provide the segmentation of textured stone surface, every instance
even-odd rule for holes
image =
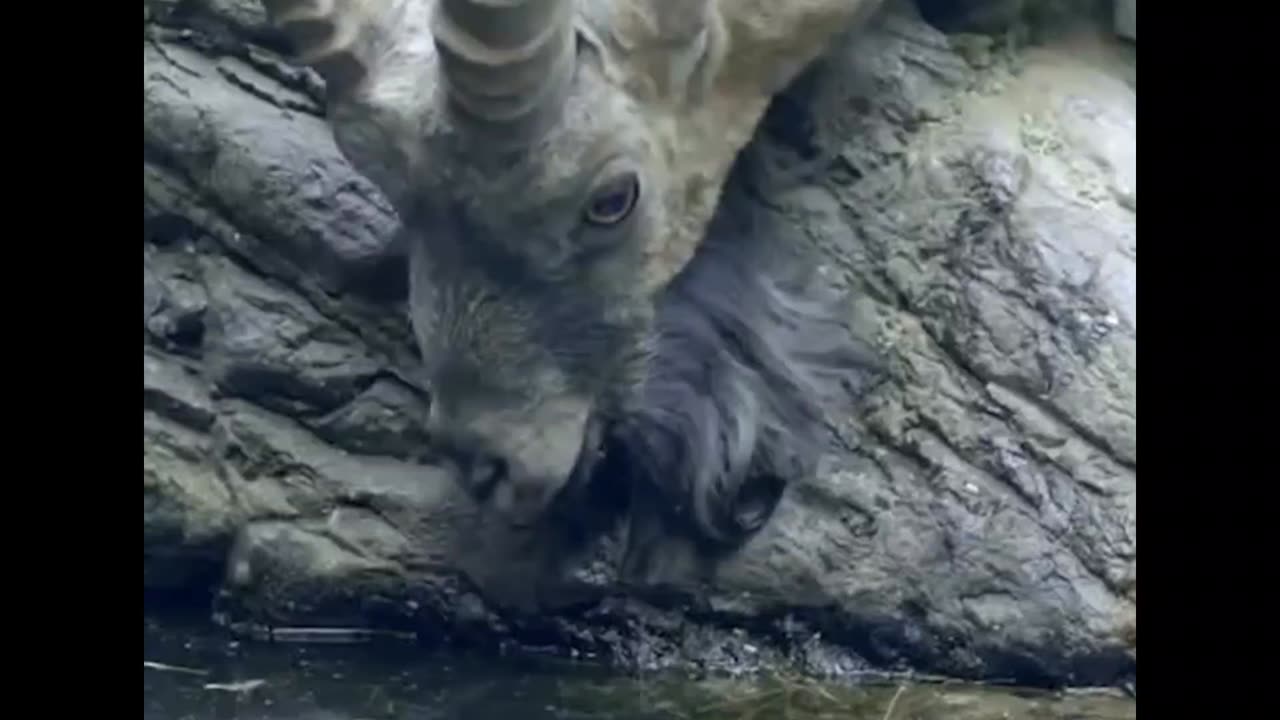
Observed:
[[[222,584],[228,604],[252,622],[373,624],[419,630],[429,635],[501,638],[569,646],[643,667],[794,662],[814,672],[843,672],[867,660],[942,673],[1081,683],[1115,682],[1136,667],[1136,102],[1134,49],[1116,46],[1103,32],[1054,38],[1043,47],[1012,51],[981,36],[945,36],[899,7],[779,98],[734,178],[748,193],[730,195],[724,213],[747,201],[765,209],[761,231],[822,252],[821,278],[850,295],[850,330],[875,341],[889,360],[889,376],[856,406],[834,400],[829,412],[838,438],[821,476],[789,493],[770,527],[723,567],[698,610],[613,599],[524,619],[500,614],[486,598],[541,581],[543,549],[484,525],[430,457],[418,420],[425,408],[403,311],[394,218],[387,204],[339,155],[321,117],[322,90],[313,75],[284,64],[254,2],[150,3],[144,41],[144,585],[155,590]],[[612,587],[608,547],[577,571],[577,585],[602,591]]]
[[[1115,0],[1115,24],[1117,33],[1122,37],[1136,42],[1136,0]]]

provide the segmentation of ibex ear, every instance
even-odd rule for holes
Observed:
[[[632,81],[641,86],[630,89],[656,99],[697,102],[714,80],[723,60],[727,38],[717,0],[638,0],[633,2],[617,3],[613,13],[611,29],[612,40],[621,48],[634,72]]]
[[[290,40],[299,61],[314,68],[325,80],[328,92],[335,97],[346,94],[364,80],[370,72],[369,43],[370,30],[376,16],[388,4],[381,0],[262,0],[270,20]]]

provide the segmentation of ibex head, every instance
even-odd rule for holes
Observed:
[[[820,52],[826,39],[875,1],[839,0],[434,0],[264,0],[274,22],[292,38],[297,52],[327,80],[334,134],[347,158],[389,196],[411,234],[411,315],[433,390],[431,425],[438,439],[458,456],[466,486],[518,525],[533,522],[573,474],[587,470],[603,428],[633,403],[652,349],[655,300],[690,259],[715,208],[725,175],[739,149],[747,142],[771,95]]]

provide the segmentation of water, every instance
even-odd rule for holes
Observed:
[[[237,642],[207,624],[185,619],[144,618],[144,720],[324,720],[459,719],[576,720],[615,718],[642,720],[835,720],[987,720],[1113,720],[1136,718],[1136,701],[1113,693],[1055,694],[958,684],[906,684],[823,685],[797,680],[692,680],[684,678],[626,678],[583,666],[559,663],[435,656],[408,643],[385,642],[353,645],[310,645]]]

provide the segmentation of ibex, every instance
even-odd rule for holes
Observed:
[[[808,466],[806,443],[819,433],[810,375],[835,356],[819,349],[843,332],[830,315],[811,313],[746,262],[732,237],[704,239],[734,158],[751,137],[771,98],[817,58],[835,35],[871,14],[878,0],[263,0],[273,22],[327,83],[330,123],[344,156],[389,197],[409,234],[410,315],[432,395],[428,430],[457,463],[459,479],[475,499],[518,527],[544,522],[555,498],[593,474],[604,447],[628,457],[628,478],[663,516],[678,519],[704,541],[732,546],[764,524],[786,483]],[[625,565],[642,565],[638,550]]]

